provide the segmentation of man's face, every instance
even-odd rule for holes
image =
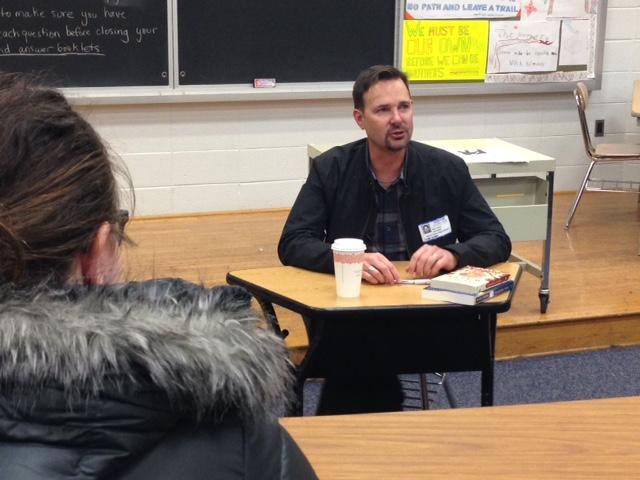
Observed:
[[[363,96],[364,102],[364,110],[354,109],[354,118],[358,125],[366,131],[371,146],[391,152],[396,152],[405,149],[411,138],[413,130],[413,118],[412,101],[408,90],[401,79],[381,80],[371,87]]]

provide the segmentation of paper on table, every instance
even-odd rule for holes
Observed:
[[[463,159],[467,163],[528,163],[528,160],[523,160],[513,153],[508,151],[483,147],[473,148],[475,147],[461,148],[438,147],[453,154]]]

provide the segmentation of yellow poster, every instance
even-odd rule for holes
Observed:
[[[453,20],[449,21],[435,20],[405,20],[403,24],[402,69],[408,74],[410,81],[431,81],[484,80],[486,72],[488,41],[489,22],[485,20]]]

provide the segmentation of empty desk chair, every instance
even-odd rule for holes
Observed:
[[[591,161],[568,215],[565,225],[565,229],[569,228],[576,210],[584,191],[631,192],[638,193],[638,182],[615,182],[592,179],[591,174],[596,163],[600,164],[627,161],[640,161],[640,145],[619,143],[615,144],[599,144],[594,147],[591,140],[585,113],[588,103],[589,94],[586,85],[578,81],[574,93],[586,152]],[[598,183],[592,186],[590,182]],[[607,184],[614,184],[608,188]]]

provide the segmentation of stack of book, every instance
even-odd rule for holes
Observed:
[[[514,283],[509,274],[495,269],[469,266],[432,278],[429,286],[423,289],[422,295],[423,299],[451,302],[466,305],[476,305],[494,297],[499,294],[513,289]]]

